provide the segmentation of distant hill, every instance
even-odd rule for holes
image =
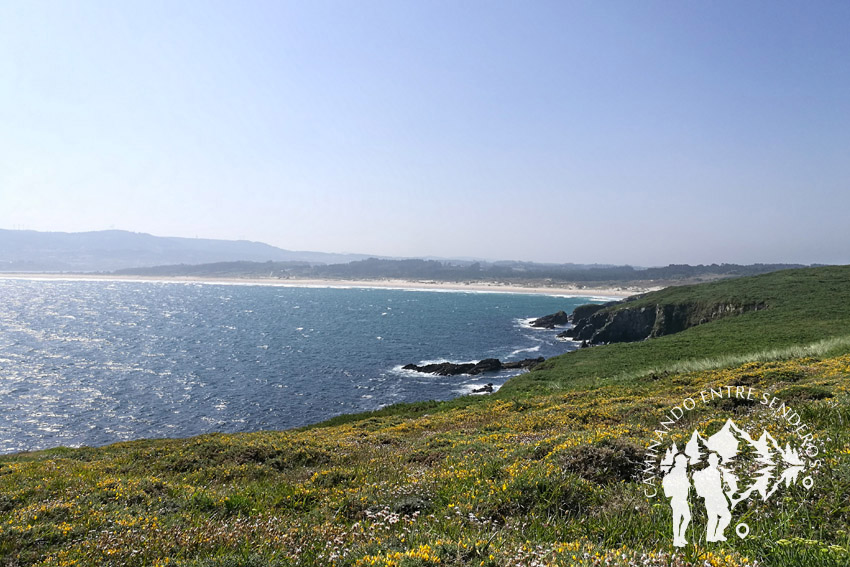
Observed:
[[[747,266],[734,264],[686,265],[646,268],[600,264],[562,264],[509,261],[473,261],[468,259],[396,258],[377,257],[361,254],[342,254],[285,250],[261,242],[153,236],[149,234],[115,230],[76,233],[0,230],[0,272],[113,272],[129,275],[235,277],[296,277],[358,279],[391,278],[455,281],[569,282],[588,285],[631,282],[657,286],[753,275],[802,266],[787,264],[756,264]]]
[[[75,233],[8,230],[0,229],[0,272],[94,272],[172,264],[200,264],[239,261],[266,262],[305,262],[313,264],[349,262],[368,258],[364,255],[293,251],[286,250],[258,242],[153,236],[149,234],[115,230]]]
[[[754,275],[803,266],[787,264],[755,264],[751,265],[719,264],[691,266],[687,265],[675,265],[642,269],[629,266],[521,263],[517,262],[478,262],[462,264],[432,260],[410,259],[401,260],[371,258],[344,264],[333,264],[314,267],[311,275],[315,277],[345,278],[349,279],[380,278],[431,279],[442,281],[463,281],[467,280],[520,282],[525,281],[543,281],[591,284],[622,282],[651,282],[655,285],[713,279]]]

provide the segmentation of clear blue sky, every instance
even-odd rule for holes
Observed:
[[[656,2],[338,1],[260,2],[0,1],[0,228],[76,231],[118,228],[161,235],[257,240],[290,249],[394,255],[612,263],[803,262],[850,263],[850,2]]]

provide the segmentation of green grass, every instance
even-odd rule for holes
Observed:
[[[593,391],[565,392],[513,401],[488,398],[448,411],[419,413],[415,418],[387,413],[354,421],[301,430],[130,442],[99,448],[59,449],[0,457],[0,565],[351,566],[497,566],[542,564],[561,565],[629,565],[701,567],[705,564],[740,567],[759,561],[761,565],[821,567],[847,565],[850,479],[850,356],[746,364],[736,368],[667,375],[637,387],[610,383]],[[675,551],[670,544],[669,508],[663,498],[647,499],[635,475],[635,463],[665,410],[701,388],[743,381],[754,387],[786,394],[808,423],[829,441],[824,467],[811,491],[796,484],[784,490],[748,520],[754,537],[715,545],[703,542],[698,508],[689,548]],[[759,407],[717,405],[743,426],[759,430],[767,422]],[[696,411],[688,425],[704,431],[719,425],[714,406]],[[780,443],[790,440],[787,433],[773,431]]]
[[[319,566],[359,567],[569,565],[718,567],[771,566],[836,567],[850,564],[850,392],[848,267],[785,272],[682,290],[667,290],[639,301],[715,301],[722,298],[766,300],[768,309],[699,326],[677,335],[636,343],[595,347],[547,361],[546,367],[511,381],[499,395],[399,405],[364,414],[344,416],[298,430],[121,443],[102,448],[58,449],[0,457],[0,567],[71,565],[220,567]],[[793,483],[745,516],[753,536],[715,544],[706,543],[698,507],[686,549],[671,548],[669,507],[664,497],[647,498],[637,475],[640,457],[665,411],[701,389],[724,384],[745,384],[786,398],[825,444],[822,468],[811,490]],[[683,429],[713,430],[732,414],[739,425],[758,431],[769,428],[780,443],[795,442],[791,433],[775,426],[762,407],[721,401],[692,412]]]
[[[753,277],[719,281],[715,283],[668,288],[610,308],[612,310],[669,304],[711,305],[721,303],[748,304],[764,302],[766,309],[732,316],[694,327],[679,333],[640,342],[605,345],[576,351],[547,361],[534,371],[509,381],[498,393],[498,397],[513,397],[569,389],[596,387],[611,381],[632,382],[657,373],[723,367],[753,360],[773,360],[804,355],[808,352],[820,355],[850,352],[850,265],[782,271]]]

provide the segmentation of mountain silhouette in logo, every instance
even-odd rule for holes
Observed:
[[[765,430],[757,440],[729,418],[717,432],[706,438],[695,429],[681,452],[674,442],[666,451],[659,465],[663,477],[672,479],[665,484],[665,492],[671,499],[674,515],[674,545],[681,546],[684,541],[684,530],[690,518],[688,495],[694,493],[703,500],[708,518],[707,541],[725,541],[724,531],[731,519],[731,511],[739,503],[749,499],[757,492],[765,502],[783,483],[787,487],[796,482],[805,465],[799,451],[786,444],[784,448]]]
[[[791,448],[789,443],[783,449],[771,434],[765,430],[756,441],[746,432],[729,419],[720,430],[707,440],[707,446],[721,457],[722,469],[728,474],[729,488],[727,495],[733,507],[738,503],[749,498],[754,492],[758,492],[765,502],[783,482],[787,486],[795,482],[804,465],[798,451]],[[740,481],[747,487],[738,491],[736,484]]]

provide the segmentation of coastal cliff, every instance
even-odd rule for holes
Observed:
[[[764,302],[741,303],[731,302],[709,303],[662,303],[650,305],[629,306],[627,301],[610,304],[606,306],[594,305],[581,306],[575,309],[572,316],[573,327],[560,335],[578,341],[586,341],[590,344],[632,342],[677,333],[692,327],[722,318],[766,308]]]

